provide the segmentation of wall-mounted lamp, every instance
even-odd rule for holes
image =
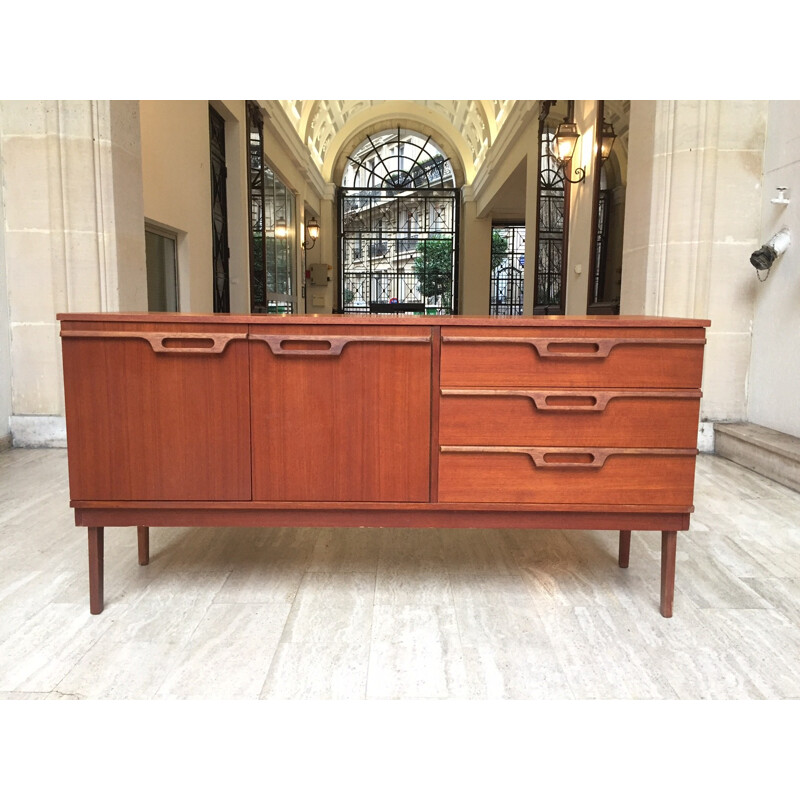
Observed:
[[[276,222],[274,230],[275,236],[279,238],[286,238],[288,234],[288,230],[285,218],[279,218]]]
[[[600,138],[600,153],[601,161],[605,161],[609,157],[615,141],[617,137],[612,124],[603,121],[601,137]]]
[[[306,226],[305,231],[306,235],[311,238],[310,244],[306,241],[301,242],[303,249],[308,250],[312,249],[315,245],[320,233],[320,226],[316,219],[312,217]]]
[[[579,166],[575,170],[576,180],[571,179],[568,174],[571,169],[571,162],[579,136],[576,124],[573,120],[574,114],[574,101],[568,101],[568,112],[564,120],[557,128],[552,147],[552,154],[559,166],[564,166],[564,178],[567,182],[576,184],[585,180],[585,170]],[[565,165],[570,164],[569,170]]]

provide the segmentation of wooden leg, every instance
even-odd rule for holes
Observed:
[[[672,617],[673,610],[674,586],[676,563],[676,553],[677,531],[662,531],[661,573],[661,600],[660,609],[662,616],[667,618]]]
[[[104,590],[103,583],[104,561],[104,527],[88,527],[89,562],[90,614],[100,614],[103,609],[103,596]]]
[[[138,526],[137,530],[138,534],[138,560],[140,566],[149,565],[149,527],[143,526]]]
[[[631,534],[631,530],[620,530],[619,535],[619,566],[626,569],[629,565]]]

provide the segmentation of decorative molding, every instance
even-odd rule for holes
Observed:
[[[491,179],[496,166],[504,164],[508,149],[518,144],[518,138],[522,130],[538,113],[538,101],[517,101],[511,109],[507,119],[498,133],[497,138],[490,146],[471,185],[464,187],[463,192],[463,198],[465,202],[477,202]]]
[[[260,101],[287,142],[291,141],[295,158],[301,157],[301,151],[306,151],[304,158],[320,169],[324,181],[335,179],[343,151],[348,150],[352,139],[376,122],[390,122],[389,129],[401,120],[414,130],[431,133],[453,162],[457,151],[463,164],[465,178],[460,183],[469,185],[493,146],[500,132],[513,117],[515,107],[533,101],[497,100],[416,100],[412,101],[382,100],[274,100]],[[441,141],[443,134],[450,142]],[[453,145],[450,151],[446,144]]]
[[[259,104],[262,110],[265,124],[271,125],[278,135],[279,139],[286,145],[290,157],[303,176],[323,200],[333,200],[335,196],[335,187],[324,180],[318,166],[313,160],[306,144],[301,140],[296,127],[292,123],[280,101],[270,100],[260,100]]]

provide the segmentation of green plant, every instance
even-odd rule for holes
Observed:
[[[414,260],[414,269],[418,279],[419,290],[426,300],[441,298],[441,304],[447,311],[451,309],[453,273],[453,243],[451,238],[430,238],[417,242],[417,254]]]
[[[491,258],[491,269],[493,271],[502,265],[505,259],[508,248],[508,243],[506,238],[495,229],[492,233]]]

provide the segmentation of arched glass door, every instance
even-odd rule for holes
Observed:
[[[433,314],[456,314],[457,287],[458,193],[450,161],[429,136],[398,128],[369,136],[349,156],[339,195],[340,252],[340,308],[345,313],[367,313],[393,310]]]

